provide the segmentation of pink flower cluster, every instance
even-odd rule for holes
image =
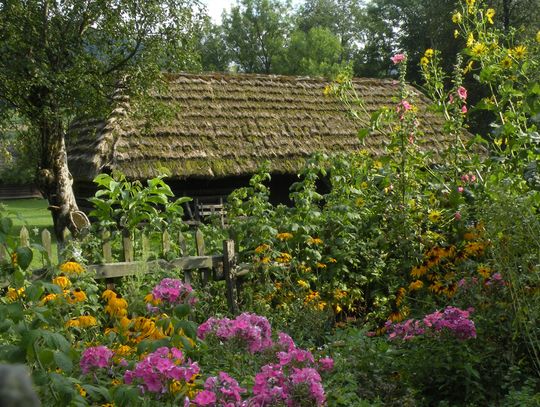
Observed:
[[[439,311],[426,315],[422,321],[411,319],[401,323],[393,323],[390,321],[386,322],[387,333],[390,340],[396,339],[409,340],[417,336],[428,334],[437,334],[443,332],[449,332],[457,338],[461,340],[476,338],[476,330],[474,322],[468,318],[473,309],[464,310],[451,306],[447,306],[443,312]]]
[[[173,380],[180,381],[190,381],[194,375],[198,374],[200,370],[198,365],[190,360],[185,360],[181,351],[176,348],[161,347],[147,356],[135,366],[135,370],[127,370],[124,376],[124,380],[126,384],[138,383],[142,392],[165,393],[169,391],[169,386]]]
[[[461,179],[464,183],[469,184],[475,183],[477,180],[476,175],[471,173],[469,174],[465,174],[461,176]]]
[[[220,372],[218,376],[210,377],[205,381],[204,390],[198,393],[193,401],[194,404],[198,406],[221,406],[232,407],[246,405],[242,401],[241,393],[245,393],[246,389],[240,387],[237,381],[224,372]]]
[[[103,368],[110,367],[112,361],[113,351],[109,349],[105,346],[97,346],[95,347],[90,347],[84,350],[81,356],[80,362],[80,366],[83,374],[87,374],[93,370]]]
[[[314,367],[313,357],[308,351],[294,350],[291,355],[280,355],[280,360],[279,364],[269,364],[262,367],[260,372],[255,377],[255,383],[253,389],[253,396],[249,404],[258,407],[278,405],[295,406],[299,405],[298,400],[302,400],[310,406],[321,406],[325,404],[325,395],[321,377],[319,373]],[[333,367],[333,360],[331,363]]]
[[[184,304],[195,305],[196,299],[193,294],[193,290],[190,284],[185,284],[179,279],[166,278],[153,288],[152,293],[153,298],[169,305],[175,305]]]
[[[465,105],[468,94],[467,89],[462,86],[460,86],[456,91],[459,101],[463,102],[464,103],[461,108],[461,113],[466,114],[468,110],[466,104]],[[454,103],[454,96],[450,93],[449,98],[450,103]]]
[[[260,352],[273,346],[271,335],[271,327],[267,319],[256,314],[244,313],[232,320],[225,318],[221,319],[211,318],[199,326],[197,333],[199,338],[204,339],[210,334],[214,334],[218,338],[223,341],[228,341],[233,339],[237,339],[246,344],[250,353],[255,353]]]

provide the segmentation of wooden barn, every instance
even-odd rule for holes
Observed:
[[[316,152],[339,153],[365,149],[376,154],[384,150],[386,140],[380,135],[374,135],[361,142],[357,134],[363,123],[368,123],[370,114],[383,106],[395,106],[399,83],[390,79],[353,79],[354,89],[363,102],[365,112],[360,119],[353,119],[347,106],[335,97],[326,95],[324,91],[330,82],[319,78],[239,74],[180,74],[168,76],[166,85],[152,95],[173,113],[165,115],[166,119],[155,121],[131,114],[129,100],[120,96],[115,98],[116,107],[106,120],[73,128],[72,142],[68,147],[69,167],[74,177],[76,194],[80,197],[89,197],[96,191],[91,181],[98,173],[120,170],[131,179],[148,179],[167,171],[170,176],[167,181],[177,196],[188,196],[216,200],[227,195],[235,188],[246,185],[249,178],[263,162],[268,161],[272,175],[271,189],[274,201],[286,202],[289,187],[297,178],[295,174],[310,155]],[[443,117],[427,110],[429,100],[411,87],[421,119],[426,148],[436,151],[448,142],[442,131]]]

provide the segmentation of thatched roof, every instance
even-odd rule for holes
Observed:
[[[365,149],[376,154],[384,152],[386,140],[379,134],[367,137],[362,145],[357,132],[362,126],[352,118],[347,107],[335,97],[324,96],[323,91],[329,82],[319,78],[272,76],[240,74],[179,74],[168,77],[168,85],[154,96],[172,106],[175,114],[164,123],[146,125],[138,119],[130,118],[128,101],[122,100],[109,119],[100,123],[81,125],[73,130],[78,136],[68,148],[70,169],[76,179],[89,180],[104,170],[119,169],[130,178],[149,178],[161,173],[161,168],[167,168],[173,178],[228,176],[252,174],[265,160],[269,160],[271,172],[290,173],[297,171],[308,156],[316,152],[348,152]],[[383,106],[395,106],[398,84],[390,79],[355,79],[353,83],[357,93],[362,98],[367,114],[363,121],[368,122],[370,114]],[[442,131],[443,117],[427,110],[428,99],[416,91],[414,103],[418,106],[427,149],[437,150],[447,143],[446,135]]]

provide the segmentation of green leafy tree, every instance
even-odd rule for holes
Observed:
[[[279,69],[279,73],[295,75],[299,75],[322,76],[331,77],[337,74],[339,70],[344,67],[340,60],[342,49],[339,38],[333,34],[328,28],[318,27],[312,27],[307,34],[302,31],[296,31],[292,34],[289,45],[287,48],[284,61],[286,63]]]
[[[66,227],[76,230],[71,214],[78,210],[66,158],[66,137],[69,124],[74,118],[93,118],[105,115],[111,107],[110,96],[121,83],[127,95],[141,95],[156,79],[162,70],[186,69],[195,64],[193,53],[189,51],[198,22],[190,0],[108,0],[93,2],[78,0],[3,0],[0,5],[0,119],[10,119],[16,112],[26,124],[39,158],[38,175],[39,184],[50,204],[57,236],[61,239],[61,231]]]
[[[290,3],[284,3],[277,0],[240,0],[237,5],[232,7],[229,13],[223,13],[223,28],[226,40],[234,62],[238,65],[241,71],[253,73],[272,73],[276,61],[282,58],[284,46],[290,29]]]
[[[228,70],[231,62],[231,56],[227,44],[224,31],[222,26],[207,22],[205,25],[200,41],[199,47],[199,51],[201,59],[201,66],[204,71],[214,71],[223,72]]]

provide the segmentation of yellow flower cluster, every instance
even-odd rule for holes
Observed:
[[[107,304],[104,311],[112,317],[117,318],[121,318],[127,316],[127,311],[128,305],[126,300],[120,295],[111,290],[107,289],[102,294],[102,299],[106,300]]]
[[[84,268],[78,263],[73,261],[69,261],[64,263],[59,266],[59,270],[63,273],[68,274],[80,274],[84,272]]]
[[[265,252],[270,249],[270,246],[267,244],[262,244],[258,246],[254,249],[255,253],[260,254],[264,252]]]
[[[486,11],[486,17],[487,19],[490,24],[494,24],[493,18],[495,15],[496,14],[494,9],[490,8]]]
[[[24,293],[25,291],[24,287],[17,289],[15,289],[11,287],[9,287],[6,295],[9,300],[11,301],[15,301],[23,297],[24,297]]]
[[[75,317],[77,318],[72,318],[65,323],[65,327],[71,327],[84,328],[91,327],[97,325],[97,321],[95,317],[87,315],[83,315],[85,316]]]
[[[293,236],[292,234],[287,232],[282,232],[284,233],[278,233],[276,236],[276,238],[282,241],[288,240],[292,238]]]
[[[69,304],[75,304],[81,302],[87,301],[87,297],[83,290],[80,289],[80,288],[76,288],[72,290],[64,290],[64,296]]]
[[[288,253],[285,252],[281,252],[279,257],[276,260],[277,262],[282,263],[288,263],[292,260],[292,256]]]

